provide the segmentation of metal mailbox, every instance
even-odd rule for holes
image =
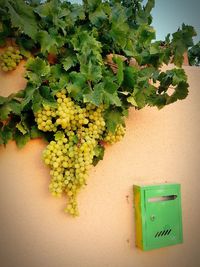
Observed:
[[[181,195],[180,184],[164,184],[160,185],[156,185],[144,186],[133,185],[134,197],[135,216],[136,230],[136,246],[143,250],[149,250],[177,244],[183,242],[182,225]]]

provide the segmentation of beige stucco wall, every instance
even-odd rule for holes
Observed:
[[[200,222],[199,194],[200,190],[200,138],[200,68],[190,67],[184,67],[189,77],[190,93],[186,100],[178,102],[159,111],[155,108],[148,108],[138,111],[131,110],[127,123],[127,132],[125,138],[120,143],[107,148],[104,159],[91,172],[87,187],[80,193],[79,198],[80,217],[72,218],[64,213],[65,199],[54,199],[48,192],[49,171],[41,162],[41,154],[45,144],[40,140],[31,141],[24,149],[18,150],[13,142],[9,143],[6,148],[0,147],[0,267],[112,267],[200,267],[200,252],[199,248],[200,236],[199,226]],[[132,184],[161,182],[181,182],[182,190],[183,224],[184,240],[183,244],[147,252],[143,252],[135,248],[134,243],[135,239]],[[19,77],[22,70],[18,69],[11,75],[0,75],[0,95],[17,90],[24,86],[24,80]]]

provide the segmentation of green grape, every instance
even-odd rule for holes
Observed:
[[[59,137],[55,135],[55,139],[50,142],[44,151],[43,156],[44,163],[50,167],[50,174],[51,178],[49,186],[50,193],[55,197],[59,197],[65,195],[68,199],[65,211],[74,217],[79,215],[77,197],[79,190],[85,186],[86,186],[90,168],[91,168],[95,154],[95,148],[100,140],[103,140],[106,131],[104,117],[103,118],[104,109],[103,105],[97,107],[89,103],[81,107],[67,95],[67,90],[64,89],[56,93],[57,106],[55,107],[44,105],[42,109],[35,113],[35,119],[39,129],[43,131],[60,132]],[[120,133],[120,126],[117,133]]]
[[[5,72],[15,70],[17,66],[22,58],[24,58],[20,55],[20,51],[16,48],[12,46],[10,46],[0,55],[1,69],[1,70]]]
[[[14,47],[10,46],[7,48],[7,51],[14,52]]]
[[[125,127],[123,127],[120,123],[119,126],[118,124],[114,133],[110,132],[111,131],[106,132],[106,134],[104,138],[104,141],[110,144],[113,144],[119,141],[121,141],[125,134]]]
[[[6,72],[10,69],[8,67],[4,66],[3,65],[2,69],[5,73]]]

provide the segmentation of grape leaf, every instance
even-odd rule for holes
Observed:
[[[148,0],[146,6],[144,8],[145,13],[146,11],[146,14],[150,14],[155,5],[155,0]]]
[[[71,14],[74,21],[74,22],[78,20],[78,19],[80,20],[84,20],[85,18],[85,11],[83,7],[84,6],[79,5],[75,3],[71,6]]]
[[[160,45],[160,41],[159,41],[152,43],[149,50],[150,55],[153,55],[160,54],[160,49],[161,51]]]
[[[51,88],[54,93],[55,95],[56,93],[56,92],[61,90],[66,87],[69,83],[68,76],[66,75],[62,75],[58,81],[56,82],[52,82],[50,85]]]
[[[41,18],[46,18],[48,15],[49,17],[53,15],[52,12],[53,11],[55,12],[56,11],[54,7],[54,11],[53,8],[52,2],[53,2],[53,1],[50,2],[44,3],[34,8],[34,12],[38,14]]]
[[[43,102],[43,98],[39,92],[40,91],[36,90],[33,95],[32,102],[32,109],[34,113],[38,112],[42,107]]]
[[[84,5],[85,9],[89,9],[87,10],[92,11],[94,10],[100,5],[102,1],[100,0],[83,0]]]
[[[105,148],[103,147],[104,146],[98,145],[94,148],[94,152],[95,154],[93,158],[93,166],[96,166],[99,161],[102,160],[103,160]]]
[[[50,68],[49,64],[40,58],[38,57],[37,56],[34,60],[34,58],[30,58],[27,62],[26,64],[26,68],[28,71],[32,71],[35,74],[39,76],[47,76],[50,72]]]
[[[86,76],[87,80],[95,82],[95,83],[99,81],[102,77],[102,66],[103,62],[101,54],[101,43],[98,41],[96,39],[92,34],[90,35],[85,31],[79,32],[78,30],[77,32],[73,37],[71,40],[72,45],[73,45],[75,51],[78,51],[77,58],[80,64],[80,71],[82,74]]]
[[[107,109],[105,112],[104,116],[106,124],[107,129],[113,133],[114,133],[116,128],[118,124],[122,124],[124,123],[124,119],[120,111],[121,110],[115,109]]]
[[[0,96],[0,105],[4,104],[5,102],[6,104],[7,98],[6,97]]]
[[[133,89],[137,83],[139,69],[133,66],[131,67],[125,67],[124,72],[124,77],[123,86],[128,90],[133,91]]]
[[[16,130],[13,137],[16,142],[16,143],[19,148],[23,148],[30,139],[30,137],[29,133],[27,133],[23,135],[20,131]]]
[[[90,93],[85,95],[84,98],[84,102],[90,102],[97,106],[98,106],[103,103],[103,95],[102,84],[97,84],[96,86],[95,84],[94,90]]]
[[[21,105],[22,105],[22,109],[24,108],[32,101],[34,92],[37,90],[37,89],[38,88],[33,85],[29,83],[28,83],[24,91],[25,93],[24,99]]]
[[[107,105],[110,105],[121,106],[121,102],[117,94],[117,91],[114,92],[114,91],[109,92],[110,88],[112,91],[112,87],[109,88],[109,83],[106,83],[106,79],[104,82],[101,82],[95,85],[93,91],[90,93],[84,96],[84,97],[85,102],[90,102],[98,106],[103,103]],[[117,89],[117,86],[115,86],[113,88]]]
[[[176,69],[176,68],[170,71],[174,72],[173,73],[173,81],[172,85],[175,85],[180,83],[181,82],[185,82],[187,81],[187,77],[185,72],[184,69]]]
[[[200,41],[197,43],[188,50],[188,54],[189,64],[191,65],[200,66]]]
[[[45,61],[38,57],[34,58],[31,58],[27,61],[26,66],[26,70],[25,77],[29,80],[29,84],[31,84],[35,86],[35,89],[40,87],[39,86],[41,85],[42,81],[46,80],[47,78],[50,74],[50,68],[49,64]]]
[[[83,98],[84,89],[86,85],[86,79],[85,75],[79,72],[76,72],[74,71],[70,73],[69,78],[70,81],[67,85],[67,90],[68,92],[74,99],[79,100]]]
[[[115,93],[111,94],[107,92],[105,90],[103,93],[103,97],[104,101],[103,102],[107,105],[114,105],[118,107],[122,106],[121,105],[121,101],[118,96],[117,93],[113,94]]]
[[[124,79],[124,74],[123,69],[124,71],[123,60],[119,57],[114,57],[113,59],[114,61],[117,65],[117,80],[119,85],[121,85]]]
[[[141,6],[138,7],[138,11],[136,15],[136,20],[138,24],[151,24],[152,20],[152,17],[150,13],[155,4],[155,0],[148,0],[146,6],[142,8],[141,7]]]
[[[102,8],[102,7],[101,3],[94,12],[90,12],[89,17],[90,22],[94,25],[94,26],[99,27],[102,25],[103,21],[107,19],[107,16]]]
[[[173,94],[169,97],[167,98],[166,105],[176,102],[178,100],[182,100],[186,98],[188,94],[188,87],[189,87],[188,83],[187,83],[183,81],[181,81],[175,88],[175,90]]]
[[[9,100],[9,98],[4,104],[0,105],[0,120],[4,120],[8,119],[10,113],[18,115],[22,114],[21,113],[21,104],[17,101],[13,99]]]
[[[68,92],[74,99],[79,101],[82,97],[82,87],[78,84],[74,83],[70,83],[69,85],[68,83],[67,90]]]
[[[183,24],[182,27],[182,29],[178,29],[178,31],[172,34],[173,37],[171,45],[173,49],[174,53],[174,57],[173,60],[174,64],[180,67],[182,65],[183,61],[183,53],[188,50],[187,49],[193,45],[193,42],[192,37],[196,36],[196,32],[192,26],[190,26]]]
[[[6,125],[5,126],[1,126],[0,131],[0,145],[4,144],[5,146],[8,142],[8,141],[12,139],[13,135],[13,129]]]
[[[64,4],[61,2],[57,0],[52,0],[45,3],[43,3],[34,9],[35,14],[36,13],[51,26],[53,25],[53,28],[59,31],[61,30],[64,35],[66,35],[67,31],[67,27],[73,27],[76,16],[73,16],[71,11],[69,8],[69,4]]]
[[[59,79],[62,74],[63,73],[61,64],[54,64],[56,65],[52,65],[50,68],[50,74],[52,78],[53,76],[53,79],[57,79],[55,80]]]
[[[18,115],[22,114],[21,113],[22,108],[21,104],[18,100],[14,99],[13,99],[9,101],[9,105],[11,109],[13,114]]]
[[[52,66],[51,67],[50,73],[48,77],[49,81],[49,85],[53,92],[54,95],[57,91],[61,90],[66,87],[69,83],[69,78],[68,74],[65,71],[64,72],[61,64],[57,64]]]
[[[72,67],[75,66],[76,62],[75,58],[69,57],[65,58],[63,58],[62,63],[64,70],[67,71]]]
[[[157,78],[160,83],[159,88],[158,86],[157,91],[152,92],[152,93],[147,100],[148,104],[155,106],[157,106],[159,109],[164,107],[166,105],[173,103],[178,100],[181,100],[187,97],[188,93],[188,88],[189,86],[187,82],[187,78],[184,70],[175,68],[174,69],[168,70],[165,72],[160,72],[160,73]],[[173,88],[174,92],[172,93],[168,94],[168,89],[172,90]]]
[[[39,88],[39,92],[43,99],[42,102],[43,104],[47,104],[52,107],[57,107],[57,103],[55,99],[52,94],[50,87],[46,86],[42,86]]]
[[[128,102],[132,104],[132,106],[138,107],[138,105],[134,97],[133,96],[129,96],[127,99],[127,103]]]
[[[41,51],[42,53],[49,52],[56,46],[58,45],[58,44],[55,38],[46,31],[42,30],[44,31],[40,31],[37,33],[36,40],[40,43],[41,49]]]
[[[7,103],[6,103],[0,106],[0,120],[3,121],[9,118],[9,114],[10,114],[12,110],[9,104]]]
[[[38,25],[33,11],[33,8],[26,4],[24,1],[20,0],[15,1],[13,0],[9,0],[5,2],[5,5],[8,9],[13,28],[18,28],[22,31],[21,32],[26,34],[32,38],[33,39],[35,39],[38,29]]]
[[[80,69],[81,73],[86,76],[87,80],[94,82],[99,82],[102,77],[102,71],[101,66],[96,64],[92,64],[92,61],[90,60],[87,62],[83,61],[79,56],[78,58],[81,66]]]
[[[117,50],[123,49],[126,46],[129,32],[129,27],[127,23],[127,17],[124,9],[120,4],[116,3],[112,8],[112,11],[110,16],[111,28],[109,32],[109,34],[115,44]]]
[[[42,137],[43,136],[43,132],[38,129],[36,125],[33,125],[31,128],[30,135],[31,139],[36,139],[34,138]]]
[[[149,97],[150,99],[152,95],[155,95],[156,89],[154,86],[148,83],[143,87],[135,87],[135,88],[132,94],[133,100],[132,98],[133,105],[138,107],[140,109],[146,106],[149,102]],[[134,104],[136,103],[136,105]],[[135,100],[135,103],[134,102]]]
[[[143,49],[147,47],[151,44],[152,40],[155,39],[156,35],[155,37],[155,30],[152,26],[144,24],[141,24],[138,29],[137,32],[136,38],[139,40],[137,41],[139,46],[142,47],[143,45]]]

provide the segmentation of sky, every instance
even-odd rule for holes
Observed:
[[[188,24],[194,26],[197,32],[198,36],[194,38],[194,42],[200,41],[200,0],[155,0],[155,6],[152,12],[153,17],[153,21],[152,25],[153,25],[156,31],[156,40],[164,40],[167,34],[175,32],[183,23]],[[71,2],[76,3],[81,3],[81,0],[71,0]],[[146,0],[143,1],[146,3]]]
[[[156,30],[156,35],[157,39],[159,39],[163,40],[168,33],[172,33],[176,31],[182,24],[183,23],[191,25],[194,27],[198,35],[195,39],[194,38],[195,42],[200,41],[200,0],[155,0],[156,3],[154,8],[152,12],[153,19],[153,23],[152,24]]]

